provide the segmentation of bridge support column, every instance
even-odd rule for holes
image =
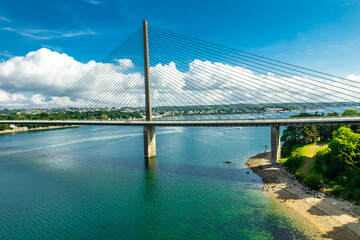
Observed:
[[[280,127],[278,126],[274,126],[272,127],[271,128],[271,161],[273,164],[278,162],[278,159],[280,159],[281,148],[280,143]]]
[[[157,156],[156,155],[156,139],[155,130],[155,126],[144,126],[143,132],[144,142],[144,154],[145,158],[149,158]]]

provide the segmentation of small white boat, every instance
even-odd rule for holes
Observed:
[[[238,127],[239,130],[242,130],[242,127]]]
[[[227,133],[228,131],[229,130],[225,130],[224,133]]]

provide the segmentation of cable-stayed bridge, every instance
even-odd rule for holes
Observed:
[[[90,111],[98,109],[120,109],[126,111],[139,111],[145,119],[97,121],[66,120],[62,121],[54,120],[30,121],[26,120],[12,121],[0,121],[0,124],[11,123],[17,124],[112,125],[144,126],[144,145],[145,157],[156,156],[155,126],[215,127],[220,126],[271,126],[272,158],[275,162],[280,157],[280,126],[331,125],[360,125],[360,117],[332,117],[326,113],[341,112],[360,104],[359,81],[354,78],[344,78],[275,60],[200,40],[148,25],[145,20],[143,26],[59,97],[53,98],[47,108],[48,112],[72,110]],[[289,118],[294,114],[306,111],[314,112],[319,109],[325,114],[310,118]]]

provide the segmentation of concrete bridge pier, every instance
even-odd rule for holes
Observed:
[[[145,158],[149,158],[157,156],[156,155],[156,139],[155,130],[155,126],[144,126],[143,132],[144,142],[144,154]]]
[[[281,148],[280,141],[280,127],[278,126],[272,126],[271,129],[271,162],[274,164],[278,162],[278,159],[280,159]]]

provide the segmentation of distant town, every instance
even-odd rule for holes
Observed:
[[[278,113],[298,111],[302,111],[320,109],[340,107],[346,106],[347,107],[351,105],[351,103],[342,102],[340,103],[285,103],[263,104],[244,104],[222,105],[211,105],[203,106],[199,105],[185,106],[162,106],[152,107],[152,113],[153,117],[164,117],[187,116],[211,115],[232,114],[247,114],[270,113]],[[146,117],[145,107],[123,107],[119,108],[114,107],[110,108],[75,108],[53,109],[0,109],[0,114],[4,120],[4,115],[41,115],[43,120],[50,116],[54,117],[58,116],[62,119],[59,115],[69,115],[65,119],[71,116],[77,119],[108,120],[137,119]]]

